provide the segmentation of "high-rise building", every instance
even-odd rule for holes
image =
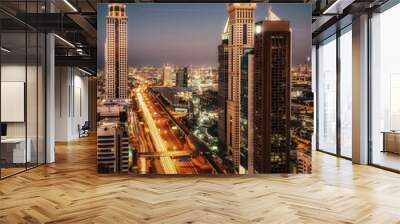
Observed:
[[[162,68],[161,78],[163,86],[173,86],[173,82],[172,78],[173,70],[172,66],[168,64],[164,64]]]
[[[113,99],[117,98],[124,99],[128,97],[128,93],[127,74],[128,70],[127,61],[128,56],[127,47],[127,32],[128,18],[126,12],[126,4],[108,4],[108,14],[106,18],[106,30],[105,53],[105,91],[107,99]]]
[[[291,58],[291,31],[289,21],[280,20],[270,9],[265,20],[256,23],[256,30],[254,48],[254,126],[254,168],[256,173],[285,173],[289,171],[290,133],[290,80]]]
[[[99,124],[97,128],[97,171],[100,173],[113,173],[117,171],[116,157],[117,157],[116,141],[117,129],[117,122],[110,122],[106,124]]]
[[[179,68],[177,72],[176,73],[176,86],[179,87],[187,88],[188,86],[188,68],[186,67],[182,67],[184,68]]]
[[[124,173],[128,172],[129,160],[129,144],[128,121],[127,122],[128,114],[128,100],[108,100],[98,104],[97,117],[101,120],[98,124],[97,129],[97,156],[98,172],[105,173],[124,172]]]
[[[129,134],[128,127],[127,123],[124,123],[122,126],[120,122],[119,131],[118,141],[119,143],[119,158],[118,162],[119,166],[119,172],[123,173],[127,173],[129,168]]]
[[[114,173],[118,172],[127,173],[129,164],[129,137],[128,133],[127,126],[121,123],[114,121],[109,122],[105,121],[106,122],[101,122],[97,129],[97,160],[98,172],[103,173]]]
[[[228,59],[228,89],[227,112],[227,145],[229,154],[237,171],[239,170],[240,162],[240,104],[240,60],[245,48],[253,48],[254,42],[254,23],[256,4],[254,3],[228,3],[227,10],[229,18],[228,27]]]
[[[254,66],[254,56],[252,48],[244,49],[244,53],[241,58],[240,91],[240,148],[241,156],[240,154],[241,168],[238,172],[244,174],[252,170],[253,160],[252,162],[253,150],[253,146],[248,143],[253,143],[252,139],[253,135],[252,130],[252,124],[250,124],[252,117],[248,117],[252,115],[252,98],[250,98],[253,94],[249,91],[253,91],[252,86],[254,78],[253,79],[254,74],[253,70]]]
[[[226,137],[226,131],[227,119],[226,121],[227,110],[226,106],[228,98],[228,34],[229,36],[228,29],[228,24],[229,20],[227,20],[224,30],[221,36],[221,43],[218,47],[218,61],[219,65],[218,70],[218,146],[221,151],[226,152],[227,148]]]

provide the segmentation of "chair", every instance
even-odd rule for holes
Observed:
[[[89,134],[90,126],[89,121],[84,121],[86,122],[82,125],[83,126],[79,128],[79,138],[81,137],[85,137],[89,136]]]

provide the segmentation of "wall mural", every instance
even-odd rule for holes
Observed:
[[[98,4],[98,83],[97,168],[99,173],[166,174],[203,174],[207,175],[228,174],[301,173],[311,173],[311,141],[313,133],[313,95],[311,83],[311,6],[307,4],[223,3],[203,4],[114,4]]]

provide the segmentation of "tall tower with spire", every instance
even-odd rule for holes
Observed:
[[[234,163],[234,167],[238,172],[240,164],[240,61],[245,48],[253,48],[254,42],[254,24],[256,3],[229,3],[227,6],[227,10],[229,19],[228,26],[228,89],[227,110],[227,114],[226,121],[227,119],[226,131],[228,155]]]
[[[124,99],[128,97],[128,89],[127,78],[128,68],[127,61],[128,57],[127,46],[127,32],[128,18],[126,12],[126,4],[108,4],[108,14],[106,18],[106,31],[105,54],[105,83],[106,99],[112,99],[119,98]]]
[[[292,58],[291,45],[292,47],[291,38],[292,34],[289,21],[282,20],[274,13],[269,5],[268,12],[265,20],[256,23],[256,30],[254,48],[254,152],[254,169],[255,173],[289,173],[290,131],[290,100],[291,62]]]

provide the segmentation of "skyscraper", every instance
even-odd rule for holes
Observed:
[[[116,121],[101,121],[97,129],[97,160],[98,172],[103,173],[117,173],[115,172],[128,173],[129,153],[129,138],[128,134],[127,125],[122,124]]]
[[[187,88],[188,86],[188,68],[186,67],[182,67],[184,68],[179,68],[177,72],[176,73],[176,86],[179,87]]]
[[[162,70],[161,78],[163,86],[171,86],[173,85],[172,74],[173,70],[172,66],[168,64],[164,64]]]
[[[128,72],[127,59],[128,55],[127,48],[127,28],[128,18],[126,14],[126,4],[108,4],[108,14],[106,18],[106,31],[105,54],[105,83],[106,99],[113,99],[117,98],[124,99],[128,97],[127,72]]]
[[[291,58],[291,31],[289,22],[281,20],[269,9],[267,17],[264,21],[256,22],[256,30],[254,48],[254,111],[254,168],[256,173],[285,173],[289,171],[290,130],[290,80]]]
[[[224,30],[221,36],[221,43],[218,47],[218,61],[219,65],[218,70],[218,94],[217,98],[218,104],[218,146],[221,151],[225,152],[227,148],[226,137],[226,131],[227,119],[226,121],[227,110],[226,106],[228,97],[228,42],[228,26],[229,20],[227,20]]]
[[[250,123],[252,117],[248,117],[252,115],[252,91],[253,91],[252,87],[254,72],[254,56],[252,47],[247,49],[244,49],[244,53],[241,58],[240,91],[240,137],[241,167],[244,168],[239,170],[239,173],[247,173],[247,170],[252,170],[253,163],[252,158],[253,154],[253,149],[252,144],[248,144],[253,142],[252,133],[253,127]]]
[[[97,115],[100,120],[97,126],[97,158],[98,172],[105,173],[124,172],[124,173],[128,172],[129,158],[129,144],[128,123],[127,119],[129,115],[128,105],[128,101],[118,100],[120,101],[105,101],[97,106]]]
[[[237,171],[239,170],[240,162],[240,104],[240,61],[244,48],[253,48],[254,42],[254,21],[256,5],[255,3],[228,3],[227,10],[229,18],[228,27],[229,32],[228,51],[228,89],[227,112],[227,141],[229,156],[230,156]]]
[[[116,143],[118,128],[117,122],[109,122],[106,124],[100,124],[97,128],[97,171],[100,173],[113,173],[117,172],[117,150]]]

